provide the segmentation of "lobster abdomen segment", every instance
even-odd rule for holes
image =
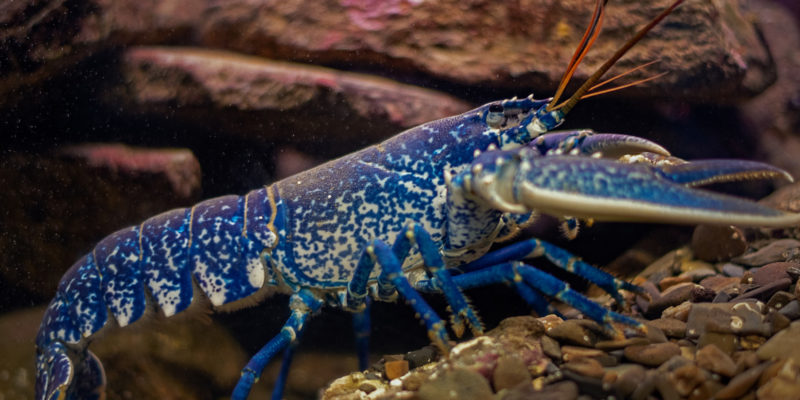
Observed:
[[[216,307],[251,295],[263,286],[266,280],[265,266],[261,259],[263,251],[275,245],[276,237],[269,227],[273,207],[265,189],[259,189],[242,196],[225,196],[204,201],[190,208],[172,210],[153,217],[136,226],[125,228],[110,235],[97,244],[93,250],[75,263],[62,279],[55,298],[48,309],[37,340],[38,346],[45,346],[55,340],[76,343],[101,329],[108,320],[107,309],[121,327],[141,319],[146,307],[146,289],[167,317],[187,309],[193,300],[193,279]]]

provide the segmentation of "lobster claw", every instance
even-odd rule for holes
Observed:
[[[538,137],[527,146],[542,155],[556,155],[561,154],[595,156],[593,157],[617,159],[629,154],[638,154],[644,152],[666,157],[670,155],[668,151],[658,144],[649,140],[634,136],[619,134],[594,133],[590,130],[579,130],[575,131],[562,131],[545,134]]]
[[[685,224],[713,224],[757,226],[783,226],[800,223],[800,214],[789,213],[768,207],[749,200],[690,187],[706,183],[751,178],[790,177],[785,171],[762,163],[738,160],[708,160],[689,162],[663,155],[646,153],[617,160],[569,155],[542,155],[536,151],[524,147],[509,151],[492,151],[481,154],[461,178],[467,190],[494,207],[506,212],[523,213],[535,210],[553,215],[592,219],[597,221],[650,222]]]

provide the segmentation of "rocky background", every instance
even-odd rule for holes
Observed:
[[[449,1],[375,0],[237,0],[222,2],[207,0],[129,1],[14,0],[0,3],[0,310],[0,399],[32,398],[33,339],[43,309],[64,271],[104,235],[170,208],[188,206],[203,198],[249,190],[373,143],[417,124],[462,112],[486,101],[533,93],[541,97],[552,94],[594,7],[592,0]],[[656,64],[630,80],[667,71],[664,77],[626,90],[583,101],[570,115],[566,127],[639,135],[655,140],[682,158],[727,157],[766,160],[800,177],[800,36],[797,25],[799,10],[795,2],[762,0],[716,1],[689,0],[619,63],[619,71],[657,59]],[[109,373],[109,398],[214,398],[227,396],[245,359],[276,332],[286,315],[285,297],[236,314],[178,318],[112,335],[95,346]],[[631,277],[667,252],[691,241],[692,228],[605,224],[586,229],[576,241],[564,242],[547,219],[532,233],[548,237],[590,261]],[[348,314],[331,310],[313,320],[290,378],[290,398],[314,398],[326,382],[356,369]],[[602,34],[575,77],[578,83],[669,1],[611,1]],[[409,309],[400,305],[379,305],[374,309],[373,348],[376,354],[404,352],[426,344],[426,336]],[[469,293],[490,328],[507,316],[529,313],[518,298],[490,288]],[[728,185],[718,188],[759,198],[774,189],[771,182],[748,185]],[[789,187],[778,204],[796,208],[796,193]],[[267,391],[277,370],[274,365],[257,390]],[[718,274],[736,277],[718,265],[711,265]],[[743,253],[752,243],[745,241],[736,251]],[[699,239],[718,237],[701,231]],[[441,300],[431,299],[444,315]]]

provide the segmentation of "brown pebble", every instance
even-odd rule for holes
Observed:
[[[540,339],[541,344],[543,352],[553,360],[562,360],[562,354],[559,343],[554,339],[546,335],[542,335]]]
[[[786,255],[791,253],[800,249],[800,241],[792,239],[781,239],[770,242],[771,243],[755,252],[736,257],[732,259],[735,263],[750,266],[762,266],[774,262],[780,262],[786,260]]]
[[[686,322],[689,314],[691,310],[693,303],[687,301],[685,302],[673,307],[670,307],[663,311],[660,318],[671,318]]]
[[[589,347],[593,347],[597,340],[597,338],[595,334],[582,326],[575,320],[568,320],[545,331],[547,335],[554,339],[564,342],[581,346]]]
[[[406,374],[409,370],[409,364],[407,360],[393,360],[391,361],[386,361],[385,366],[385,372],[386,378],[390,380],[398,378]]]
[[[524,362],[518,356],[500,356],[497,361],[497,365],[492,374],[492,382],[495,391],[511,388],[525,382],[530,382],[531,376]]]
[[[696,357],[696,361],[698,366],[715,373],[728,377],[730,377],[734,375],[736,371],[736,365],[729,355],[722,351],[715,344],[709,344],[697,350]]]
[[[658,286],[663,291],[670,287],[680,283],[692,282],[691,276],[669,276],[660,280]]]
[[[695,256],[699,259],[711,262],[718,262],[728,260],[733,257],[740,255],[746,250],[748,245],[744,234],[741,229],[733,226],[722,226],[700,225],[695,228],[692,237],[691,246],[694,252]]]
[[[800,264],[791,262],[774,262],[753,270],[753,283],[757,285],[765,285],[778,280],[786,278],[791,282],[791,278],[787,271],[791,267],[796,267]]]
[[[707,345],[712,344],[727,354],[731,354],[738,348],[739,339],[735,334],[729,333],[705,332],[698,338],[697,343],[698,348],[701,348]]]
[[[769,312],[765,318],[766,323],[770,324],[772,333],[774,334],[783,329],[789,326],[791,322],[787,317],[773,309]]]
[[[464,368],[456,368],[452,370],[447,370],[436,379],[431,380],[422,384],[416,394],[416,398],[422,400],[441,400],[445,399],[462,400],[491,400],[494,396],[488,381],[480,373]]]
[[[791,360],[787,360],[774,377],[759,387],[756,394],[759,400],[796,400],[800,399],[800,365]]]
[[[671,318],[661,318],[646,322],[649,327],[655,327],[661,330],[666,336],[674,338],[682,338],[685,336],[686,328],[686,323],[677,319]]]
[[[790,302],[795,299],[795,296],[791,293],[784,291],[778,291],[772,295],[767,303],[767,306],[772,308],[779,309],[781,308]]]
[[[641,384],[645,377],[646,371],[641,365],[635,364],[622,364],[607,370],[615,374],[615,378],[611,384],[615,391],[624,397],[631,394]]]
[[[592,358],[575,358],[563,364],[562,368],[584,376],[595,378],[602,378],[605,373],[601,364],[596,360]]]
[[[676,369],[669,374],[669,377],[673,384],[678,394],[683,397],[687,396],[706,379],[706,377],[702,370],[692,363],[688,363]]]
[[[629,346],[634,345],[645,345],[651,343],[647,338],[639,337],[633,337],[629,338],[599,341],[595,343],[595,348],[600,350],[607,351],[622,349]]]
[[[716,393],[715,397],[720,400],[724,400],[740,398],[743,395],[757,382],[759,378],[770,363],[764,363],[748,369],[732,378],[728,384],[722,389]]]
[[[656,367],[660,365],[675,355],[680,355],[680,349],[677,344],[670,342],[645,345],[628,346],[624,351],[624,356],[631,361],[644,365]]]
[[[368,394],[372,392],[377,389],[377,386],[372,382],[364,382],[359,385],[358,390]]]
[[[711,289],[717,292],[720,292],[728,288],[738,286],[740,282],[740,277],[727,277],[719,275],[709,277],[705,278],[698,283],[705,288]]]
[[[775,358],[779,358],[783,359],[788,358],[793,359],[796,363],[800,364],[800,321],[793,321],[789,327],[782,330],[773,336],[762,345],[760,347],[757,352],[758,356],[763,360]]]
[[[680,283],[670,287],[662,293],[661,297],[650,303],[647,311],[647,315],[658,315],[667,308],[678,305],[690,299],[693,288],[698,285],[691,282],[686,282],[684,283]]]

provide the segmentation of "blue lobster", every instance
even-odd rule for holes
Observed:
[[[523,262],[538,256],[598,284],[621,303],[620,289],[639,292],[640,288],[615,278],[545,241],[530,238],[491,252],[490,245],[512,237],[533,220],[534,211],[560,216],[572,227],[580,219],[777,226],[800,224],[800,214],[785,213],[747,200],[692,188],[705,183],[757,177],[790,177],[784,171],[762,163],[734,160],[685,161],[672,157],[660,145],[638,137],[582,131],[548,132],[562,123],[565,115],[627,50],[679,4],[679,0],[640,31],[563,104],[556,101],[599,31],[605,2],[598,0],[591,23],[553,99],[536,100],[531,97],[492,102],[465,113],[417,126],[383,142],[241,196],[225,196],[207,200],[192,207],[169,211],[109,235],[68,270],[45,314],[36,341],[36,399],[100,399],[106,382],[101,362],[87,348],[93,337],[110,325],[126,326],[140,320],[147,310],[160,310],[167,318],[187,309],[192,303],[209,302],[217,310],[255,304],[277,292],[290,294],[291,314],[281,330],[247,363],[231,398],[244,400],[270,358],[285,350],[283,371],[273,395],[280,398],[292,351],[308,317],[327,305],[354,312],[360,365],[366,368],[369,299],[393,301],[400,297],[410,304],[424,323],[432,342],[446,355],[449,345],[445,322],[426,303],[418,292],[441,292],[452,310],[451,327],[458,337],[468,327],[475,336],[484,332],[482,322],[461,291],[494,283],[508,283],[540,314],[552,311],[544,296],[564,301],[617,334],[622,327],[643,331],[641,323],[591,302],[561,281]]]

